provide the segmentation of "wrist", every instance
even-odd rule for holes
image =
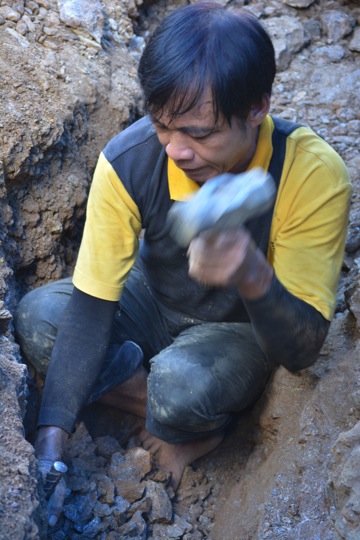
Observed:
[[[247,260],[246,269],[238,283],[237,287],[240,294],[245,300],[257,300],[267,293],[271,285],[274,274],[274,270],[268,263],[265,257],[259,248],[255,247]]]
[[[36,455],[39,459],[55,461],[57,460],[61,460],[64,452],[65,446],[69,436],[67,432],[61,428],[56,426],[44,426],[39,429],[35,445],[35,451]]]

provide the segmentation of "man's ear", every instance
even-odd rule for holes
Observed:
[[[261,101],[258,105],[254,105],[251,109],[248,116],[248,122],[252,128],[254,128],[261,124],[261,123],[270,110],[270,98],[269,94],[263,94]]]

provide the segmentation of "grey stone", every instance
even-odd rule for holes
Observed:
[[[109,469],[109,473],[116,482],[128,481],[126,482],[139,481],[151,470],[151,454],[142,448],[132,448],[124,454],[117,452],[112,455],[110,468]]]
[[[8,27],[7,29],[6,27],[6,31],[13,36],[21,47],[25,48],[25,49],[29,47],[30,45],[29,41],[23,36],[13,29]]]
[[[284,3],[289,6],[291,7],[298,8],[306,8],[313,4],[316,1],[314,0],[284,0]]]
[[[156,523],[153,527],[153,538],[156,538],[158,540],[175,540],[183,538],[186,533],[191,533],[193,528],[191,524],[184,519],[176,515],[174,515],[173,523],[169,524],[162,524]],[[194,538],[194,536],[191,537]]]
[[[331,10],[326,12],[321,16],[321,20],[324,33],[328,36],[328,40],[330,43],[339,41],[340,40],[352,32],[353,28],[355,25],[355,19],[342,11],[336,10]]]
[[[132,518],[129,522],[122,526],[118,529],[119,538],[136,538],[136,540],[145,540],[147,537],[147,525],[140,512],[136,512]]]
[[[282,17],[271,18],[263,22],[272,38],[275,50],[277,69],[281,71],[285,70],[289,65],[294,55],[310,42],[310,37],[305,31],[304,26],[296,18],[288,16],[280,16]]]
[[[311,19],[304,21],[304,28],[307,33],[308,33],[312,40],[317,40],[321,38],[321,28],[320,24],[317,20]]]
[[[145,490],[145,486],[139,483],[137,479],[130,481],[123,481],[120,479],[114,482],[115,486],[119,495],[124,498],[131,503],[135,502],[142,498]]]
[[[149,519],[150,523],[157,522],[170,523],[172,519],[172,506],[171,502],[163,485],[149,480],[145,482],[146,488],[146,496],[151,498],[152,503],[152,507],[149,513]]]
[[[101,530],[102,526],[101,520],[100,517],[97,517],[92,520],[86,525],[85,525],[83,529],[83,534],[84,538],[95,538]]]
[[[104,32],[104,17],[102,4],[97,0],[58,0],[58,5],[60,13],[60,18],[66,25],[76,29],[83,29],[99,43],[100,43]]]
[[[345,49],[341,45],[338,44],[334,45],[329,45],[320,47],[314,52],[314,56],[320,59],[325,62],[329,61],[334,63],[339,62],[344,58],[345,54]]]
[[[356,27],[358,28],[355,28],[353,36],[348,46],[351,51],[360,52],[360,27]]]
[[[96,453],[100,456],[106,458],[110,458],[112,454],[120,451],[121,449],[119,442],[114,437],[108,436],[102,436],[104,437],[99,437],[94,440],[96,447]]]
[[[0,14],[6,19],[10,21],[17,22],[20,20],[21,16],[19,12],[9,6],[1,6],[0,9]]]
[[[114,506],[112,506],[112,513],[114,516],[118,525],[123,525],[127,520],[127,513],[131,505],[130,504],[127,500],[120,496],[116,496],[114,500]]]
[[[151,471],[152,467],[152,458],[150,452],[140,447],[130,449],[126,451],[125,457],[126,461],[130,467],[134,467],[137,469],[140,479],[142,479]]]

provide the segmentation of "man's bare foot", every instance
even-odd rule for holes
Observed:
[[[172,476],[171,483],[175,491],[180,483],[185,467],[197,459],[205,455],[217,447],[223,439],[224,435],[220,434],[201,438],[187,443],[175,444],[169,444],[149,434],[144,427],[139,436],[142,446],[147,450],[153,454],[160,467],[170,472]],[[136,415],[145,420],[146,414],[147,382],[147,372],[141,365],[135,372],[132,377],[102,397],[99,401],[111,406]]]
[[[146,417],[147,384],[147,378],[148,374],[143,366],[139,366],[130,378],[111,390],[99,399],[100,402],[138,416],[142,418]]]
[[[207,454],[216,448],[223,441],[224,434],[218,434],[201,438],[188,443],[170,444],[152,435],[144,428],[141,432],[139,436],[143,448],[147,450],[153,454],[159,466],[163,468],[171,473],[171,484],[175,491],[179,485],[185,468],[197,459]]]

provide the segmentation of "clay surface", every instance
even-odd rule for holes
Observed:
[[[229,10],[242,6],[260,18],[273,37],[278,68],[271,113],[309,125],[339,152],[348,167],[353,184],[349,229],[335,317],[328,337],[315,366],[294,375],[281,368],[274,375],[258,404],[239,417],[236,426],[217,450],[187,469],[176,498],[169,487],[167,475],[157,469],[149,454],[138,446],[139,420],[100,406],[85,411],[68,446],[67,494],[63,515],[55,528],[47,530],[45,505],[32,444],[38,406],[35,374],[25,364],[15,340],[12,318],[18,299],[31,288],[72,273],[81,236],[87,195],[97,157],[107,140],[143,114],[135,67],[150,31],[166,12],[186,1],[144,3],[140,0],[1,0],[0,5],[0,321],[0,537],[13,540],[47,538],[56,540],[97,538],[103,540],[122,538],[153,539],[327,540],[360,538],[360,387],[358,338],[360,319],[359,267],[360,229],[360,6],[358,2],[317,0],[221,1]]]

